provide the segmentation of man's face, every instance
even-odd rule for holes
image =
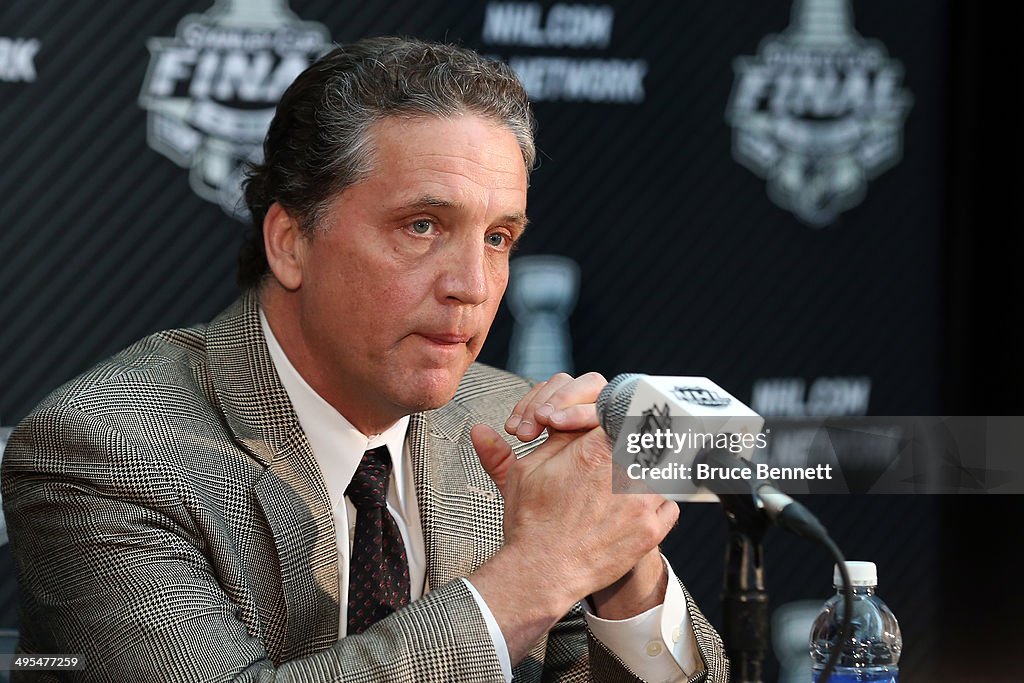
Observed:
[[[368,178],[342,191],[331,203],[320,231],[301,239],[302,284],[298,291],[301,337],[314,370],[303,373],[318,392],[363,431],[376,431],[404,414],[439,407],[451,399],[463,375],[481,349],[507,284],[510,249],[525,227],[527,180],[524,161],[516,138],[507,128],[471,114],[452,118],[386,119],[371,127],[373,169]]]

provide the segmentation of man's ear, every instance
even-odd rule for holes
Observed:
[[[275,202],[268,210],[263,222],[263,231],[264,245],[268,264],[276,279],[285,289],[293,291],[299,288],[302,282],[303,266],[304,237],[299,222],[288,213],[280,203]]]

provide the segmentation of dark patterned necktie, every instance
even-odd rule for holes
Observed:
[[[387,446],[366,451],[346,492],[357,511],[353,546],[349,572],[348,622],[347,631],[349,635],[360,633],[379,620],[406,605],[410,600],[410,582],[407,556],[398,525],[386,507],[387,490],[392,465]]]

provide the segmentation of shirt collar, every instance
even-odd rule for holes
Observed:
[[[401,463],[410,416],[404,416],[381,434],[368,437],[355,428],[347,419],[310,387],[290,362],[273,333],[261,306],[259,310],[260,321],[270,356],[317,460],[323,468],[325,462],[342,469],[346,487],[365,451],[383,445],[387,446],[392,459],[395,476],[400,477],[403,470]]]

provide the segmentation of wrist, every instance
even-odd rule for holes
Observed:
[[[603,619],[616,620],[626,619],[642,613],[663,603],[667,586],[668,575],[659,550],[656,548],[641,559],[626,575],[607,587],[593,593],[589,598],[595,613]]]
[[[578,599],[562,588],[559,581],[551,579],[550,568],[522,553],[516,548],[505,547],[467,577],[486,604],[503,635],[513,665],[521,660],[539,639],[564,616]]]
[[[513,543],[504,546],[472,575],[474,582],[479,577],[494,588],[496,592],[515,597],[518,602],[525,602],[533,608],[539,616],[548,617],[557,621],[585,594],[585,590],[574,590],[573,572],[559,565],[555,559],[542,553],[534,552]]]

